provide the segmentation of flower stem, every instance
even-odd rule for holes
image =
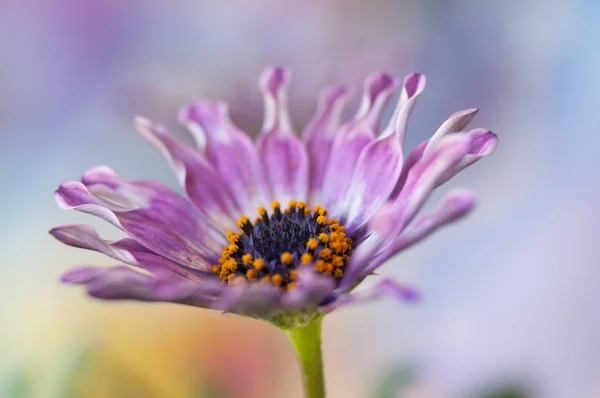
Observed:
[[[321,344],[322,317],[319,317],[306,326],[286,331],[287,335],[293,344],[300,362],[304,385],[305,398],[325,398],[325,388]]]

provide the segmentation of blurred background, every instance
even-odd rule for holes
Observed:
[[[85,169],[105,163],[125,177],[158,179],[176,188],[176,181],[165,161],[133,131],[132,116],[139,113],[170,127],[183,139],[187,139],[174,120],[179,105],[204,96],[229,101],[234,121],[252,135],[259,131],[263,105],[256,81],[263,67],[280,63],[293,69],[290,99],[294,125],[300,131],[314,110],[317,92],[323,85],[346,83],[358,95],[364,76],[379,69],[399,76],[415,71],[426,73],[429,83],[412,119],[407,143],[410,148],[432,134],[451,112],[471,107],[482,109],[472,126],[489,128],[500,136],[499,150],[442,187],[436,196],[458,185],[476,191],[479,207],[466,221],[451,227],[386,264],[381,271],[421,290],[424,300],[411,306],[389,300],[340,310],[326,319],[324,326],[325,359],[330,397],[448,397],[517,396],[553,398],[600,397],[600,278],[598,234],[600,90],[600,3],[596,1],[541,0],[492,2],[431,0],[411,1],[310,0],[301,2],[264,0],[250,2],[114,0],[1,0],[0,5],[0,173],[4,183],[0,203],[2,208],[0,282],[0,397],[300,397],[300,378],[292,350],[282,333],[258,322],[198,309],[159,304],[105,303],[86,298],[82,290],[58,285],[59,274],[76,264],[114,264],[101,255],[60,245],[46,233],[54,224],[89,222],[108,238],[118,237],[115,231],[92,217],[58,209],[51,195],[60,182],[78,178]],[[348,116],[357,109],[357,95],[347,108]]]

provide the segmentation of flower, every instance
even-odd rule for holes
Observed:
[[[390,257],[431,234],[434,230],[466,215],[474,205],[473,195],[461,189],[448,193],[434,212],[415,217],[432,191],[468,165],[491,153],[497,145],[497,136],[485,128],[463,131],[478,111],[470,109],[451,115],[430,139],[420,144],[404,160],[403,150],[409,117],[425,85],[425,75],[412,73],[404,79],[399,100],[389,125],[377,135],[381,112],[400,81],[384,73],[375,73],[366,80],[362,102],[355,117],[340,126],[340,115],[348,92],[341,86],[322,91],[315,116],[304,130],[302,140],[295,135],[288,116],[286,92],[291,73],[285,68],[270,68],[259,79],[265,105],[264,124],[256,144],[229,120],[227,104],[203,100],[183,107],[178,118],[196,140],[197,149],[175,140],[165,128],[139,116],[135,120],[137,131],[169,161],[187,195],[188,200],[156,181],[128,181],[104,165],[86,171],[80,181],[63,182],[54,195],[60,207],[94,214],[124,231],[129,237],[116,241],[103,240],[90,225],[66,225],[53,228],[49,233],[67,245],[98,251],[128,265],[110,268],[78,267],[62,275],[62,282],[85,285],[88,294],[99,299],[171,302],[215,309],[268,320],[284,328],[304,324],[347,303],[366,300],[388,293],[403,299],[414,299],[415,291],[387,278],[366,291],[353,292],[354,288]]]

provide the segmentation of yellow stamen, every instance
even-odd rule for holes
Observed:
[[[247,280],[252,280],[256,278],[257,274],[257,271],[254,269],[250,269],[246,271],[246,277],[249,279]]]
[[[250,221],[248,217],[244,215],[242,215],[237,222],[238,227],[243,228],[244,226],[245,225],[249,223]]]
[[[297,277],[297,275],[298,271],[296,270],[291,270],[289,276],[289,277],[291,280],[295,280]]]
[[[311,254],[309,253],[303,253],[301,257],[301,263],[304,264],[308,264],[312,262],[313,258]]]
[[[318,260],[317,262],[316,260],[314,267],[317,272],[324,272],[325,270],[325,262],[322,260]]]
[[[264,267],[264,260],[260,258],[259,259],[255,259],[252,264],[255,269],[259,271]]]
[[[296,288],[298,284],[297,282],[291,282],[287,284],[286,289],[288,290],[292,290]]]
[[[320,233],[318,237],[321,242],[323,243],[327,243],[329,240],[329,236],[325,233]]]
[[[328,260],[330,259],[332,254],[330,249],[326,248],[325,248],[321,250],[319,254],[321,259]]]
[[[279,286],[283,281],[283,276],[279,274],[275,274],[271,277],[271,281],[276,285]]]
[[[316,239],[312,238],[310,238],[307,242],[306,247],[311,250],[315,250],[318,246],[318,243]]]
[[[327,218],[325,216],[321,215],[319,216],[318,216],[316,220],[318,224],[324,225],[325,223],[326,225]]]
[[[342,269],[340,268],[336,268],[333,273],[334,276],[339,279],[340,278],[342,277],[344,273]]]
[[[296,207],[297,203],[295,200],[290,200],[288,204],[289,208],[291,209]]]
[[[293,256],[292,254],[288,252],[284,252],[280,257],[282,262],[287,265],[291,264],[293,260]]]
[[[262,207],[258,207],[258,212],[261,217],[266,215],[267,214],[267,210],[264,207],[260,206]]]
[[[280,208],[280,203],[277,201],[272,201],[271,204],[271,206],[273,209]]]
[[[243,263],[248,265],[252,263],[253,261],[253,256],[251,254],[245,253],[247,254],[242,255],[242,259]]]
[[[331,261],[334,267],[342,267],[344,264],[343,258],[341,256],[335,255],[334,255]]]
[[[236,244],[239,240],[239,235],[231,231],[228,231],[226,235],[226,240],[231,243],[234,244]]]

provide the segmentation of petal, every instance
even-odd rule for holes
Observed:
[[[143,274],[125,266],[109,267],[79,267],[66,272],[61,279],[64,283],[86,285],[87,293],[91,296],[106,300],[126,300],[172,302],[203,307],[210,307],[215,298],[209,289],[204,289],[203,285],[210,287],[208,283],[197,281],[185,281],[185,284],[178,285],[175,279],[170,280],[166,279],[162,280],[152,275]],[[190,283],[194,283],[194,289],[189,289]],[[164,284],[169,284],[169,289],[164,289]]]
[[[420,216],[415,223],[404,231],[381,253],[374,257],[370,265],[363,270],[362,277],[369,275],[379,267],[383,263],[396,254],[422,240],[441,227],[445,226],[462,218],[469,214],[474,207],[475,201],[473,194],[463,189],[456,189],[445,195],[441,200],[437,208],[431,213]]]
[[[386,129],[382,134],[383,137],[395,134],[402,148],[404,145],[409,119],[417,102],[419,95],[424,91],[426,84],[426,79],[424,74],[414,73],[405,77],[403,84],[403,88],[393,115]]]
[[[259,137],[258,144],[259,153],[263,163],[266,179],[270,187],[273,198],[284,203],[292,199],[299,201],[306,201],[308,193],[308,155],[305,147],[301,140],[296,137],[292,129],[288,114],[286,98],[286,89],[291,75],[289,70],[281,68],[271,68],[264,72],[260,80],[260,86],[264,94],[265,110],[265,116],[262,130]]]
[[[287,310],[308,310],[314,308],[333,292],[335,285],[333,278],[314,272],[312,267],[303,267],[298,271],[297,287],[287,292],[282,299]]]
[[[257,208],[269,202],[270,196],[267,185],[264,180],[264,174],[259,156],[256,148],[250,137],[235,126],[229,117],[227,105],[221,102],[200,101],[186,106],[179,111],[179,120],[181,124],[185,125],[195,138],[198,145],[221,175],[224,182],[229,186],[244,214],[254,214]]]
[[[81,224],[71,224],[55,227],[49,231],[51,235],[61,242],[67,245],[99,252],[130,265],[138,266],[154,272],[166,269],[184,276],[191,277],[197,277],[193,271],[178,265],[156,254],[135,241],[129,238],[122,239],[118,241],[110,241],[102,239],[91,225]],[[210,264],[206,263],[206,268],[210,267]]]
[[[377,125],[383,109],[397,85],[397,81],[387,74],[378,73],[370,76],[365,83],[363,99],[360,109],[354,119],[341,127],[337,133],[332,148],[323,183],[323,193],[322,197],[323,203],[335,218],[345,213],[345,200],[348,196],[353,174],[360,156],[364,148],[375,139]]]
[[[142,117],[135,117],[136,130],[168,159],[176,173],[179,181],[191,201],[204,216],[220,228],[225,231],[235,228],[235,222],[242,213],[226,183],[218,172],[210,163],[202,153],[176,140],[163,128]]]
[[[342,295],[335,300],[321,308],[326,312],[330,312],[343,306],[360,302],[366,302],[379,299],[383,296],[391,296],[403,302],[413,302],[418,299],[419,295],[416,291],[409,287],[403,285],[391,279],[384,279],[384,280],[369,288],[359,291]]]
[[[196,269],[205,269],[207,260],[212,263],[219,256],[220,250],[226,242],[221,234],[212,229],[192,205],[186,200],[162,185],[148,181],[125,181],[110,169],[103,166],[87,171],[82,178],[85,184],[72,181],[61,184],[55,194],[57,201],[61,207],[98,215],[111,221],[135,240],[152,251],[177,263]]]
[[[401,173],[403,158],[402,151],[409,117],[416,103],[418,97],[425,87],[425,76],[418,74],[411,74],[404,79],[403,87],[395,113],[386,130],[379,138],[365,147],[360,156],[353,176],[346,207],[348,218],[345,223],[349,232],[365,224],[372,215],[389,197],[392,192]]]
[[[394,188],[402,169],[402,147],[394,134],[379,138],[366,146],[360,156],[352,180],[345,205],[347,217],[344,223],[350,234],[365,223],[373,214],[389,197]]]
[[[370,230],[370,234],[362,241],[358,243],[353,252],[348,263],[345,267],[344,274],[334,292],[336,294],[341,294],[352,289],[362,281],[363,270],[367,267],[380,251],[384,237],[388,235],[388,231],[383,229],[378,230],[378,227],[386,227],[390,229],[388,224],[376,223]]]
[[[476,108],[472,108],[457,112],[449,116],[449,118],[441,125],[433,136],[429,139],[425,149],[425,153],[429,152],[433,148],[447,135],[458,132],[462,132],[475,117],[479,110]]]
[[[321,192],[323,185],[325,173],[329,158],[335,135],[338,129],[342,110],[347,98],[347,90],[343,87],[334,87],[325,90],[321,93],[315,116],[308,124],[304,131],[304,138],[309,156],[310,190],[310,203],[321,203]]]
[[[430,151],[445,137],[451,134],[464,131],[464,130],[473,119],[479,110],[475,108],[469,109],[454,113],[441,125],[433,136],[429,139],[424,141],[411,151],[404,164],[402,172],[391,196],[393,198],[397,197],[404,183],[405,183],[408,172],[423,156],[424,153]]]
[[[413,219],[440,180],[447,172],[457,165],[469,150],[470,139],[464,134],[456,134],[445,139],[430,153],[424,157],[409,171],[406,182],[397,198],[381,210],[384,214],[379,218],[386,219],[390,226],[387,235],[384,239],[385,244],[389,243],[395,239],[399,234]]]
[[[283,308],[281,305],[281,292],[272,285],[265,285],[258,283],[247,283],[236,285],[227,285],[221,296],[215,303],[213,308],[226,312],[230,312],[248,316],[264,318],[283,312]]]
[[[438,183],[438,186],[444,183],[464,169],[477,161],[483,157],[490,155],[496,149],[498,142],[498,138],[494,133],[486,129],[479,128],[470,131],[466,134],[470,137],[470,146],[469,151],[458,164],[444,175]]]

